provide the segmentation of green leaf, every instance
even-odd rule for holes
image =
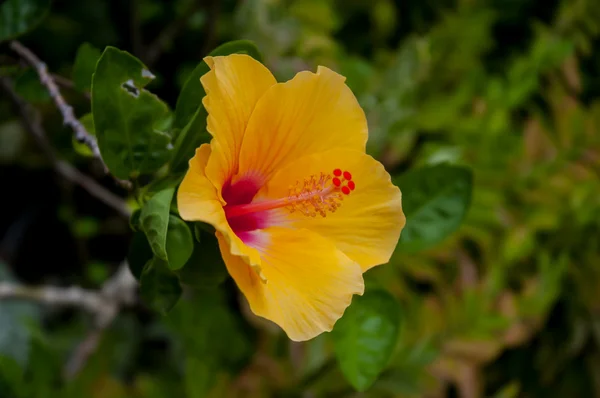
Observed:
[[[170,206],[174,193],[174,188],[167,188],[155,194],[143,207],[140,214],[140,222],[141,228],[145,233],[151,248],[155,255],[159,258],[166,261],[168,259],[166,246],[167,242],[167,235],[169,224],[169,216]]]
[[[101,51],[87,42],[80,45],[77,52],[73,68],[72,78],[76,88],[82,91],[90,91],[92,80],[92,76],[96,68],[96,65],[101,55]]]
[[[107,47],[98,61],[92,80],[92,111],[99,147],[104,160],[112,174],[122,179],[128,179],[142,174],[155,172],[168,160],[171,150],[171,136],[159,128],[169,116],[169,110],[166,104],[144,88],[154,77],[140,61],[128,53],[112,47]]]
[[[1,67],[0,65],[0,77],[14,77],[18,75],[19,75],[22,70],[20,66],[18,65],[5,65],[7,66],[2,65]]]
[[[170,215],[169,220],[166,242],[166,248],[169,268],[172,270],[177,270],[183,267],[192,254],[194,247],[194,240],[190,229],[186,223],[181,219],[173,215]]]
[[[19,120],[13,119],[0,122],[0,164],[14,164],[21,159],[26,147],[28,137],[22,124]]]
[[[15,397],[23,397],[22,391],[24,384],[24,375],[22,367],[19,364],[14,358],[0,354],[0,392],[6,395],[2,396]]]
[[[63,363],[63,358],[56,354],[56,350],[46,338],[47,336],[40,331],[32,335],[31,348],[28,365],[26,369],[25,378],[25,384],[23,390],[25,397],[45,397],[49,398],[56,395],[51,392],[55,390],[56,382],[61,379],[60,369]],[[42,392],[48,392],[43,395]]]
[[[143,188],[143,195],[152,195],[155,193],[168,188],[175,188],[179,185],[185,175],[179,174],[174,175],[170,174],[156,179],[144,187]]]
[[[14,86],[15,91],[25,100],[29,102],[39,103],[48,102],[51,98],[47,89],[41,84],[39,76],[35,70],[31,68],[29,68],[24,71],[16,78]]]
[[[139,230],[134,233],[130,243],[128,252],[127,259],[130,270],[138,281],[141,277],[142,272],[147,262],[153,258],[153,253],[147,238],[143,231]]]
[[[185,222],[179,218],[170,214],[171,203],[175,189],[173,186],[160,191],[150,198],[141,210],[139,217],[139,222],[140,228],[144,231],[154,255],[168,263],[170,269],[176,270],[184,266],[192,254],[194,246],[192,232]]]
[[[140,228],[140,221],[141,209],[137,209],[132,212],[132,213],[129,220],[129,224],[132,231],[138,231]]]
[[[187,169],[187,163],[194,154],[195,149],[204,143],[209,141],[210,136],[206,130],[206,122],[207,114],[202,104],[202,99],[206,94],[200,82],[200,78],[210,70],[207,64],[203,60],[191,73],[183,87],[176,103],[175,116],[173,124],[174,134],[177,138],[174,147],[174,151],[171,162],[171,171],[183,171]],[[231,54],[247,54],[262,63],[262,57],[258,49],[253,42],[246,40],[239,40],[223,44],[211,52],[210,56],[223,56]]]
[[[194,235],[195,239],[199,242],[202,242],[202,236],[204,236],[207,232],[210,237],[214,237],[216,231],[214,227],[210,224],[202,222],[194,222]]]
[[[403,208],[407,221],[401,236],[399,246],[403,251],[412,252],[427,249],[441,241],[455,231],[461,224],[470,206],[472,189],[472,172],[467,168],[444,164],[440,164],[407,172],[395,181],[403,193]]]
[[[199,398],[208,396],[211,388],[215,382],[217,371],[210,358],[206,358],[200,359],[194,356],[187,356],[185,363],[185,387],[186,393],[189,398]]]
[[[194,242],[193,253],[182,269],[177,272],[182,283],[195,288],[206,288],[215,287],[221,284],[228,276],[227,270],[222,258],[218,244],[214,232],[212,234],[199,228],[195,227],[196,241]]]
[[[140,280],[140,294],[142,298],[150,307],[164,315],[166,315],[177,302],[181,296],[182,290],[177,277],[174,273],[169,270],[166,262],[155,257],[147,263],[143,270]]]
[[[77,153],[83,156],[88,157],[93,157],[94,155],[90,148],[84,143],[79,142],[73,134],[72,136],[72,143],[74,148]],[[87,113],[79,119],[82,124],[90,135],[95,136],[95,130],[92,113]]]
[[[204,107],[201,107],[196,110],[190,123],[189,122],[177,137],[175,143],[170,167],[173,172],[184,172],[188,167],[188,162],[194,155],[195,151],[200,145],[209,141],[211,136],[206,130],[207,118],[208,115]]]
[[[190,122],[197,109],[202,106],[202,98],[206,95],[199,78],[211,70],[206,63],[203,61],[196,66],[189,76],[183,87],[177,100],[175,111],[175,119],[172,127],[181,130]],[[247,54],[262,63],[262,56],[254,43],[247,40],[238,40],[226,43],[218,47],[211,52],[209,56],[223,56],[233,54]]]
[[[0,6],[0,41],[12,39],[27,32],[32,29],[45,17],[49,10],[50,6],[50,0],[6,0]]]
[[[232,370],[246,364],[245,362],[252,354],[249,338],[252,334],[244,328],[245,324],[239,315],[227,303],[227,296],[222,289],[195,291],[178,302],[176,306],[169,314],[165,322],[177,335],[178,339],[184,346],[186,355],[212,362],[215,368],[224,368]]]
[[[23,301],[10,301],[0,301],[0,342],[0,356],[10,357],[22,367],[26,367],[29,356],[31,345],[32,327],[40,320],[39,307],[31,303]],[[16,283],[7,267],[0,263],[0,281],[8,281]]]
[[[387,365],[396,343],[399,331],[400,321],[400,314],[397,302],[389,293],[383,290],[370,290],[363,296],[355,296],[352,304],[335,326],[332,333],[335,354],[342,372],[351,385],[358,391],[364,391],[373,384],[381,372]]]

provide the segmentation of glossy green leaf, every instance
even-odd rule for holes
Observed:
[[[14,358],[0,354],[0,390],[5,396],[19,398],[23,396],[22,392],[24,384],[24,373],[22,368]]]
[[[14,88],[17,93],[25,100],[29,102],[39,103],[48,102],[51,98],[47,88],[42,85],[39,76],[35,70],[31,68],[29,68],[24,71],[15,79]]]
[[[214,237],[216,231],[214,227],[210,224],[202,222],[194,222],[194,236],[197,241],[201,242],[203,238],[207,232],[209,237]]]
[[[140,214],[140,222],[141,228],[145,233],[152,250],[157,257],[163,260],[167,261],[167,235],[169,224],[170,210],[170,206],[174,193],[174,188],[168,188],[155,194],[143,207]]]
[[[195,288],[200,288],[215,287],[221,284],[228,276],[227,270],[222,258],[214,232],[212,234],[196,227],[195,228],[196,241],[194,242],[193,253],[182,269],[178,271],[179,276],[182,283]]]
[[[49,10],[50,6],[50,0],[6,0],[0,4],[0,41],[12,39],[31,30],[45,17]]]
[[[180,130],[184,128],[191,120],[196,111],[202,104],[202,98],[206,95],[199,78],[210,70],[206,63],[202,60],[190,74],[178,97],[174,114],[175,116],[173,127]],[[262,57],[257,47],[253,42],[246,40],[238,40],[225,43],[213,50],[210,54],[212,56],[223,56],[233,54],[247,54],[262,63]]]
[[[442,164],[417,169],[408,172],[395,181],[403,193],[403,208],[407,221],[401,236],[399,247],[408,252],[413,252],[429,248],[442,240],[458,229],[462,222],[470,206],[472,189],[472,174],[469,169],[462,167]]]
[[[96,68],[96,65],[101,55],[101,51],[87,42],[80,45],[77,52],[73,68],[72,78],[76,88],[82,91],[90,91],[92,80],[92,76]]]
[[[186,223],[176,216],[170,214],[171,203],[175,189],[173,186],[160,191],[150,198],[141,210],[139,217],[139,226],[144,232],[154,255],[167,262],[169,266],[172,270],[176,270],[184,266],[192,254],[194,246],[192,232]]]
[[[92,81],[92,111],[99,147],[104,160],[112,174],[122,179],[136,177],[141,174],[155,172],[168,160],[171,150],[171,136],[159,128],[169,116],[169,110],[166,104],[143,88],[155,77],[150,72],[139,60],[128,53],[112,47],[107,47],[98,61]]]
[[[64,359],[56,353],[56,348],[49,343],[43,333],[39,332],[32,335],[29,360],[24,379],[25,383],[22,390],[24,397],[31,397],[50,398],[56,395],[51,393],[55,388],[55,382],[61,378],[60,370]],[[40,394],[40,392],[47,392],[47,394]]]
[[[175,144],[171,164],[171,171],[183,171],[187,169],[187,163],[194,154],[195,149],[204,143],[209,141],[210,136],[206,130],[206,122],[207,114],[202,104],[202,99],[206,94],[200,82],[200,77],[210,70],[207,64],[203,61],[192,71],[182,89],[177,101],[173,126],[177,138]],[[241,54],[248,54],[262,63],[262,56],[253,42],[246,40],[239,40],[223,44],[211,52],[210,56],[222,56],[236,53]]]
[[[143,195],[152,195],[155,193],[168,188],[176,188],[180,183],[183,178],[183,174],[177,174],[175,175],[167,175],[163,177],[156,179],[149,184],[143,188]]]
[[[387,365],[396,343],[399,331],[400,321],[400,309],[395,299],[387,292],[383,290],[372,290],[366,292],[364,296],[355,296],[352,303],[343,316],[336,324],[332,333],[335,354],[341,370],[345,377],[356,390],[364,391],[373,384],[381,372]]]
[[[84,143],[79,142],[73,134],[72,136],[72,141],[73,147],[77,153],[83,156],[88,157],[93,157],[94,155],[89,146]],[[83,115],[79,120],[85,128],[90,135],[95,136],[95,131],[92,112],[87,114]]]
[[[14,77],[18,75],[19,75],[22,70],[20,66],[18,65],[9,65],[5,66],[3,65],[1,66],[0,67],[0,77]]]
[[[186,358],[185,365],[185,388],[187,397],[194,398],[199,398],[206,397],[210,392],[211,387],[214,385],[216,376],[218,371],[215,364],[210,360],[213,358],[200,358],[191,355]]]
[[[137,208],[139,209],[134,210],[131,215],[129,221],[130,228],[134,231],[138,231],[140,228],[140,221],[141,209]]]
[[[139,280],[146,263],[151,260],[154,255],[147,238],[143,231],[139,230],[134,233],[130,242],[128,251],[127,260],[129,268],[135,278]]]
[[[14,119],[12,120],[8,120],[4,122],[0,122],[0,164],[14,163],[22,159],[23,151],[25,149],[28,142],[28,136],[22,124],[19,120]]]
[[[204,107],[200,107],[195,112],[192,119],[178,135],[175,143],[170,167],[173,172],[184,172],[188,167],[188,162],[194,155],[196,149],[202,144],[210,141],[210,134],[206,131],[207,117],[208,115]]]
[[[177,270],[184,266],[192,254],[194,247],[194,241],[191,230],[183,220],[173,215],[170,215],[166,240],[166,249],[169,268],[172,270]]]
[[[152,308],[165,316],[177,302],[182,294],[182,290],[177,277],[168,267],[166,262],[154,256],[145,266],[141,275],[140,282],[140,294],[145,303]]]
[[[248,330],[244,330],[245,325],[238,313],[231,308],[228,304],[227,296],[222,288],[209,290],[195,291],[178,302],[176,306],[169,314],[167,318],[167,324],[185,345],[187,356],[192,356],[207,361],[211,361],[214,367],[223,367],[230,370],[241,367],[252,353],[249,340],[250,334]]]

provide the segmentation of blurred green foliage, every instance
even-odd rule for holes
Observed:
[[[24,283],[57,283],[98,287],[126,255],[135,276],[142,281],[142,305],[120,313],[76,378],[65,378],[64,369],[92,325],[86,314],[18,302],[0,302],[0,397],[242,397],[357,396],[355,389],[370,397],[600,397],[600,56],[600,10],[595,0],[435,0],[397,2],[390,0],[261,0],[229,1],[157,0],[54,2],[48,13],[46,1],[6,0],[0,4],[0,41],[17,36],[47,63],[51,71],[74,82],[62,90],[89,131],[93,126],[111,171],[121,178],[135,177],[137,196],[127,199],[136,211],[129,224],[81,192],[49,177],[49,166],[19,124],[19,115],[4,96],[0,99],[0,167],[8,203],[2,219],[1,253],[13,272],[2,263],[0,280],[18,278]],[[207,69],[200,59],[212,51],[225,54],[242,51],[262,60],[280,81],[321,64],[342,73],[364,109],[370,125],[369,152],[384,164],[402,190],[408,224],[390,264],[368,271],[366,295],[356,300],[333,331],[304,343],[292,343],[273,325],[252,315],[225,271],[213,236],[204,225],[181,222],[171,199],[189,157],[206,136],[201,87],[196,80]],[[33,70],[25,66],[5,43],[0,43],[0,77],[11,79],[18,95],[35,105],[60,156],[92,174],[117,193],[127,195],[89,165],[89,152],[75,143]],[[171,263],[170,244],[186,255]],[[124,151],[124,131],[136,144]]]

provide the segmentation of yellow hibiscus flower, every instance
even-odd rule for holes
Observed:
[[[211,70],[200,79],[206,93],[203,103],[208,112],[207,129],[214,139],[199,147],[179,188],[177,198],[180,215],[184,220],[205,222],[214,226],[222,255],[229,272],[247,299],[253,313],[277,323],[293,341],[307,340],[331,329],[351,302],[353,295],[364,292],[363,272],[390,259],[405,223],[401,205],[401,193],[381,164],[365,153],[368,130],[365,114],[342,76],[321,65],[314,74],[305,70],[286,83],[278,83],[267,68],[246,54],[204,58]]]

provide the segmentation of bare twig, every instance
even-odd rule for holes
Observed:
[[[76,139],[80,142],[85,143],[92,151],[96,157],[101,158],[100,152],[95,137],[89,134],[85,128],[78,120],[75,116],[72,107],[68,105],[62,96],[59,89],[54,80],[49,73],[46,64],[39,59],[36,55],[17,41],[12,41],[9,46],[31,65],[37,72],[40,78],[41,83],[46,87],[51,97],[59,109],[63,117],[65,125],[69,126],[74,130]]]
[[[59,160],[54,164],[56,171],[75,184],[79,185],[91,195],[95,197],[111,207],[124,217],[129,218],[131,214],[131,211],[123,199],[109,191],[97,182],[81,172],[70,164],[61,160]]]
[[[137,282],[129,270],[127,263],[123,262],[116,273],[104,283],[99,291],[88,290],[77,287],[69,287],[65,288],[46,286],[34,288],[8,284],[0,284],[0,299],[21,299],[32,300],[53,305],[81,307],[94,315],[94,328],[77,348],[65,368],[66,377],[71,378],[82,369],[90,355],[97,349],[103,333],[112,323],[122,308],[135,303]],[[58,173],[82,187],[92,195],[126,216],[130,216],[130,212],[124,201],[69,164],[59,159],[49,142],[41,123],[38,113],[26,102],[22,100],[14,90],[10,81],[6,78],[0,78],[0,86],[5,90],[20,113],[25,126]],[[101,157],[96,139],[86,131],[82,124],[75,117],[72,107],[65,102],[55,82],[48,72],[46,65],[42,62],[29,50],[14,40],[10,47],[36,69],[42,83],[47,89],[63,116],[64,123],[68,125],[74,130],[76,138],[87,145],[108,171]]]
[[[123,306],[128,306],[135,303],[137,282],[131,273],[125,261],[110,279],[104,283],[100,295],[106,299],[108,304],[105,311],[96,313],[95,326],[86,337],[76,348],[74,352],[64,368],[64,373],[67,378],[72,378],[82,369],[89,358],[96,350],[101,340],[103,333],[112,323],[114,319],[118,314]]]
[[[47,137],[39,120],[39,116],[28,103],[18,96],[7,78],[0,78],[0,85],[9,96],[19,112],[25,127],[49,160],[57,173],[86,190],[89,194],[97,198],[112,208],[125,217],[129,217],[131,213],[124,200],[111,192],[86,175],[82,173],[70,164],[59,159],[48,141]]]
[[[200,7],[200,0],[196,0],[191,3],[189,8],[185,11],[183,15],[175,20],[164,28],[158,35],[156,39],[149,45],[147,47],[143,60],[149,68],[156,62],[166,48],[180,33],[185,27],[190,19]]]
[[[0,282],[0,300],[15,299],[39,302],[54,306],[73,307],[78,307],[90,312],[90,313],[97,314],[106,312],[108,307],[98,292],[88,290],[77,287],[58,287],[50,286],[34,287],[18,285],[5,282]]]
[[[41,82],[46,88],[62,115],[64,124],[70,126],[73,130],[75,134],[75,138],[89,147],[94,155],[102,164],[106,173],[108,173],[108,168],[102,159],[96,138],[88,132],[79,120],[75,117],[73,109],[63,98],[57,85],[47,68],[46,64],[43,62],[30,50],[17,41],[12,41],[9,46],[31,65],[37,72]],[[125,187],[130,187],[130,182],[114,179],[121,185]]]
[[[6,282],[0,282],[0,300],[6,300],[11,299],[32,301],[53,306],[82,308],[94,315],[97,327],[105,328],[111,323],[121,307],[133,305],[136,298],[135,293],[137,282],[129,270],[128,265],[124,262],[113,276],[105,282],[101,290],[90,290],[75,286],[68,287],[48,286],[33,287]]]
[[[101,339],[103,332],[110,326],[117,315],[123,307],[135,304],[137,283],[125,261],[113,276],[105,282],[101,290],[88,290],[77,286],[67,287],[44,286],[36,287],[26,286],[4,282],[0,283],[0,300],[26,300],[54,306],[81,308],[94,316],[94,326],[89,334],[76,349],[65,367],[65,376],[71,378],[81,370],[89,357],[96,349]]]

